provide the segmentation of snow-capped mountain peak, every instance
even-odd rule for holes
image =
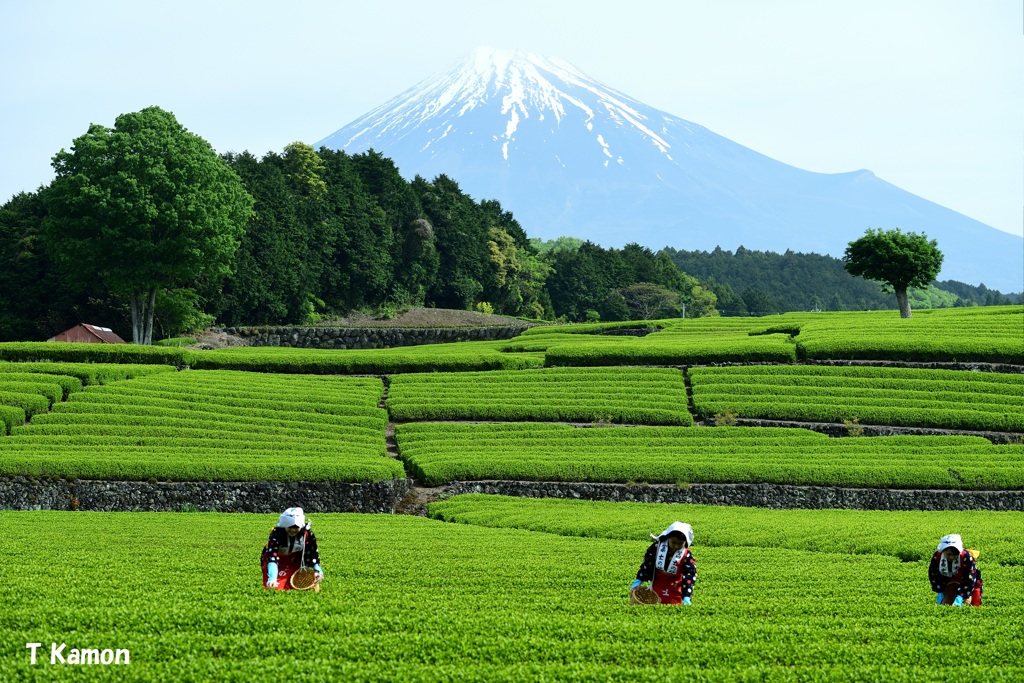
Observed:
[[[867,171],[833,174],[811,173],[771,159],[696,124],[648,106],[592,78],[568,62],[531,53],[482,47],[445,71],[414,86],[316,144],[357,154],[372,148],[394,160],[404,177],[448,175],[476,199],[497,199],[514,214],[529,235],[547,239],[569,234],[611,247],[635,241],[651,248],[711,249],[715,247],[826,253],[841,257],[848,242],[861,236],[868,227],[899,228],[936,238],[946,257],[941,277],[1018,292],[1024,267],[1024,241],[899,189]]]
[[[423,136],[422,147],[424,152],[453,132],[462,119],[482,107],[493,107],[503,117],[478,133],[488,134],[494,143],[492,152],[506,161],[517,153],[515,142],[520,125],[530,119],[556,127],[575,126],[587,132],[601,158],[596,160],[602,165],[608,159],[624,162],[613,153],[610,141],[616,137],[613,129],[621,128],[642,136],[669,159],[671,144],[655,131],[660,124],[651,120],[643,105],[589,77],[568,62],[530,52],[503,50],[481,47],[446,72],[421,82],[319,143],[337,149],[381,147],[379,141],[394,134]]]

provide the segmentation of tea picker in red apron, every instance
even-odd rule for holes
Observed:
[[[642,564],[630,589],[631,600],[639,603],[659,602],[663,604],[677,604],[690,605],[696,576],[696,565],[690,549],[693,539],[693,531],[690,525],[676,521],[658,536],[651,535],[654,541],[647,550]],[[650,593],[640,584],[651,581]]]
[[[976,559],[979,553],[974,550],[964,549],[960,534],[950,534],[942,538],[929,566],[929,578],[933,592],[937,593],[936,604],[960,606],[967,604],[980,607],[982,598],[982,575],[976,564]]]
[[[305,518],[303,509],[295,507],[286,509],[280,516],[276,525],[271,531],[261,559],[264,586],[268,589],[284,590],[295,589],[303,590],[310,589],[317,591],[323,577],[316,539],[311,530],[311,525]]]

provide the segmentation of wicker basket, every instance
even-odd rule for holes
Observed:
[[[296,590],[309,590],[311,589],[318,590],[318,575],[315,571],[308,569],[301,569],[292,574],[290,581],[290,586]]]
[[[659,604],[661,601],[657,593],[645,586],[638,586],[630,591],[629,598],[629,604],[634,605],[634,604],[645,605]]]

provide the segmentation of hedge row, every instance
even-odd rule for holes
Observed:
[[[26,417],[26,413],[22,408],[14,406],[4,405],[0,405],[0,423],[2,423],[4,428],[3,435],[9,434],[11,430],[14,426],[24,424]]]
[[[442,373],[398,375],[391,378],[387,408],[393,419],[401,421],[435,419],[461,420],[486,419],[590,422],[599,421],[650,424],[692,424],[692,418],[686,408],[686,391],[681,372],[673,369],[649,368],[552,368],[533,370],[481,373]]]
[[[1024,376],[937,370],[912,370],[896,368],[842,368],[801,366],[790,368],[745,367],[725,368],[691,368],[689,374],[693,388],[693,402],[699,418],[730,412],[739,417],[834,422],[853,420],[869,424],[1024,432],[1024,413],[1019,409],[1024,402]]]
[[[380,457],[357,459],[344,454],[336,456],[323,453],[310,454],[306,449],[291,450],[285,448],[245,449],[244,453],[222,449],[210,449],[178,442],[167,445],[147,444],[140,448],[119,445],[106,449],[94,446],[85,448],[75,445],[55,446],[27,451],[8,450],[0,443],[0,476],[27,476],[109,480],[212,481],[333,481],[355,482],[405,478],[401,462],[390,458]]]
[[[385,374],[401,372],[484,370],[535,367],[543,365],[543,353],[506,353],[502,352],[503,341],[466,342],[367,350],[333,350],[268,347],[241,347],[208,351],[197,351],[172,347],[34,342],[0,343],[0,361],[28,362],[33,361],[102,363],[132,363],[190,367],[196,369],[214,370],[221,369],[271,373],[308,374]]]
[[[76,376],[34,372],[11,372],[0,370],[0,385],[10,382],[44,382],[57,384],[61,389],[61,397],[54,400],[65,400],[69,394],[82,390],[83,382]]]
[[[132,364],[184,365],[183,360],[188,352],[179,348],[175,348],[129,344],[97,344],[62,342],[0,342],[0,361],[21,362],[93,363]]]
[[[96,385],[162,373],[173,373],[176,368],[165,365],[117,364],[111,361],[99,359],[95,362],[0,362],[0,373],[40,373],[53,376],[68,376],[77,378],[84,385]],[[78,346],[103,347],[98,344],[82,344]],[[5,344],[0,344],[1,349]]]
[[[787,335],[773,335],[754,337],[743,335],[703,338],[699,336],[669,336],[667,331],[637,339],[625,339],[616,343],[575,342],[549,346],[545,355],[545,364],[552,366],[674,365],[684,365],[731,362],[767,362],[790,363],[796,361],[796,348]]]
[[[722,427],[714,430],[664,427],[578,428],[563,425],[519,425],[517,429],[504,429],[488,424],[461,425],[423,423],[398,426],[395,433],[400,455],[415,476],[431,486],[455,480],[503,479],[553,481],[680,483],[765,483],[859,487],[987,489],[1024,489],[1024,445],[994,445],[980,437],[885,437],[833,439],[808,437],[805,430],[764,430]]]

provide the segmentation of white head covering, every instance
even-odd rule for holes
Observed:
[[[950,547],[955,548],[958,552],[958,554],[962,554],[964,547],[960,534],[951,534],[942,537],[938,546],[937,550],[941,552]]]
[[[293,507],[287,509],[280,515],[277,526],[283,528],[294,526],[304,527],[306,522],[303,509],[299,507]]]
[[[660,541],[673,532],[679,532],[685,537],[687,548],[692,545],[694,534],[691,526],[688,524],[675,521],[664,531],[657,536],[651,535],[653,539]]]

